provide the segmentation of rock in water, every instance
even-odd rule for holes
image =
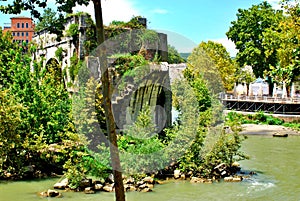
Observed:
[[[103,186],[102,184],[95,184],[95,190],[100,190],[104,187]]]
[[[143,180],[145,183],[152,184],[154,183],[154,179],[151,177],[145,177]]]
[[[54,190],[48,189],[47,193],[47,197],[61,197],[61,193],[59,193],[59,192]]]
[[[226,177],[224,178],[224,182],[232,182],[233,181],[233,177],[229,176],[231,177]]]
[[[174,178],[176,179],[180,178],[180,170],[174,170]]]
[[[54,189],[65,189],[68,185],[68,179],[66,178],[61,181],[55,184],[54,183],[54,187],[53,185]]]
[[[103,191],[108,192],[113,192],[113,185],[107,185],[103,187]]]
[[[85,194],[95,194],[95,191],[91,188],[93,187],[86,187],[84,191]]]

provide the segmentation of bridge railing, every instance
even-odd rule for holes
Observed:
[[[239,95],[235,96],[232,94],[221,94],[220,96],[221,100],[229,100],[242,101],[259,102],[265,102],[282,103],[291,103],[300,104],[300,97],[289,97],[283,98],[279,96],[278,97],[266,96],[255,96]]]

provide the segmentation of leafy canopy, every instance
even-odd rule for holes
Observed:
[[[262,2],[261,4],[255,5],[248,9],[238,9],[237,17],[236,21],[231,22],[231,26],[228,32],[226,33],[227,37],[235,43],[236,47],[239,51],[236,58],[240,66],[250,65],[253,69],[254,73],[257,77],[261,76],[262,78],[264,70],[269,70],[269,65],[275,65],[277,61],[276,53],[273,53],[267,56],[267,48],[263,44],[263,33],[268,29],[274,27],[278,27],[279,22],[283,15],[281,11],[275,11],[270,4],[266,2]]]

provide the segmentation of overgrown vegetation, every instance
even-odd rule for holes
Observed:
[[[89,72],[86,66],[82,65],[76,54],[72,57],[69,72],[72,81],[77,79],[83,87],[71,99],[70,94],[66,91],[60,70],[61,64],[56,62],[50,63],[45,68],[39,63],[30,59],[30,54],[24,54],[22,48],[13,43],[10,35],[1,35],[1,72],[0,81],[1,91],[0,95],[1,105],[0,109],[1,115],[0,127],[1,131],[0,142],[1,149],[0,154],[0,178],[11,178],[38,177],[55,173],[64,173],[68,179],[72,188],[77,188],[80,184],[81,180],[91,175],[104,178],[111,172],[111,165],[108,155],[108,146],[105,132],[97,127],[105,123],[102,106],[103,102],[100,91],[102,87],[94,80],[89,78]],[[145,106],[136,117],[136,121],[119,133],[118,144],[120,148],[122,167],[127,174],[138,178],[148,174],[158,174],[161,170],[170,172],[178,168],[187,173],[192,171],[192,175],[204,177],[212,177],[214,167],[224,162],[229,168],[232,162],[246,158],[239,150],[242,140],[238,134],[238,126],[232,122],[227,122],[233,129],[234,133],[225,133],[219,119],[219,106],[202,73],[191,66],[185,72],[186,80],[181,80],[175,83],[172,87],[174,107],[179,111],[179,116],[175,124],[170,128],[158,133],[154,127],[158,126],[153,122],[153,111]],[[136,83],[150,73],[149,63],[158,61],[139,51],[129,55],[116,55],[114,76],[122,79],[123,83],[131,82]],[[149,32],[141,38],[139,45],[145,47],[157,39],[154,32]],[[57,60],[62,61],[63,49],[57,49],[56,54]],[[74,26],[70,31],[70,36],[78,35],[78,27]],[[103,139],[99,139],[99,132],[103,132]],[[34,68],[31,72],[31,61]],[[33,52],[37,48],[31,47]],[[96,106],[90,109],[91,105]],[[79,71],[81,76],[77,76]]]

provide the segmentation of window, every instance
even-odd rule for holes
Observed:
[[[17,36],[20,36],[20,34],[21,33],[17,32]]]
[[[22,23],[22,28],[24,28],[24,23]]]
[[[27,43],[30,41],[26,40],[26,44]]]
[[[27,38],[29,35],[27,31],[26,34]]]
[[[20,28],[20,23],[17,23],[17,28]]]
[[[13,32],[12,35],[15,36],[15,32]]]
[[[29,28],[29,26],[27,22],[26,24],[26,28]]]
[[[22,36],[24,36],[24,32],[22,32]]]

